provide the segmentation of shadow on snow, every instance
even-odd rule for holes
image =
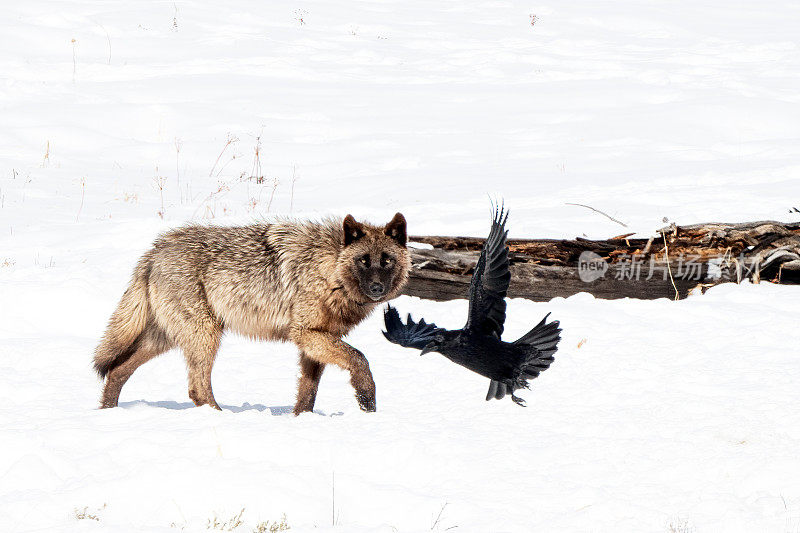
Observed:
[[[250,404],[246,402],[239,406],[219,404],[223,411],[229,411],[234,413],[238,413],[255,410],[260,412],[269,411],[272,416],[281,416],[293,413],[293,406],[266,406],[262,404]],[[173,410],[183,410],[197,407],[191,402],[163,401],[157,401],[135,400],[137,401],[119,402],[119,407],[125,409],[134,408],[143,406]],[[344,414],[343,412],[327,413],[315,409],[312,413],[322,416],[340,416]]]

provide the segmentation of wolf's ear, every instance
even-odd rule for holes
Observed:
[[[343,221],[344,239],[344,245],[346,246],[356,241],[365,235],[364,228],[362,224],[356,221],[352,215],[348,214]]]
[[[407,240],[406,220],[402,214],[398,212],[389,223],[385,226],[384,230],[385,234],[396,241],[402,246],[406,246]]]

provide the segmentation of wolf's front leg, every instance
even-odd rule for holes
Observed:
[[[375,384],[366,357],[358,350],[332,334],[317,330],[298,328],[290,334],[293,341],[307,357],[319,363],[326,364],[335,364],[351,373],[351,383],[355,390],[357,399],[362,410],[372,412],[376,411]]]

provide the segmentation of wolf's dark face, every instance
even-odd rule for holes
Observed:
[[[360,288],[363,294],[374,301],[380,301],[388,292],[396,275],[395,271],[396,259],[393,255],[384,251],[378,252],[367,252],[356,258],[355,264],[356,268],[356,275],[359,281]]]
[[[358,222],[349,214],[343,221],[343,242],[344,248],[338,260],[343,271],[343,283],[352,296],[366,303],[386,301],[397,296],[407,279],[410,260],[406,245],[407,237],[405,220],[402,214],[398,213],[385,227],[377,227]]]

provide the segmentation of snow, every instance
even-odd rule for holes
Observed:
[[[0,531],[203,531],[244,511],[239,532],[285,516],[293,531],[402,532],[633,531],[800,531],[800,409],[797,405],[798,290],[792,286],[724,285],[682,301],[597,300],[586,294],[544,303],[510,300],[506,339],[519,337],[548,312],[563,323],[563,340],[554,365],[524,393],[530,407],[483,400],[488,382],[432,353],[423,357],[384,341],[378,312],[347,338],[367,355],[377,384],[378,413],[360,413],[344,371],[326,368],[314,413],[291,416],[297,369],[295,347],[226,336],[214,369],[214,392],[224,411],[193,407],[188,398],[182,356],[173,351],[143,366],[124,387],[119,409],[96,410],[101,384],[91,370],[91,354],[138,258],[159,232],[191,220],[233,224],[276,215],[313,217],[349,213],[379,222],[402,210],[413,234],[486,235],[490,196],[507,199],[511,237],[605,237],[631,232],[648,235],[668,222],[796,220],[800,199],[800,63],[794,2],[705,3],[442,1],[264,3],[40,1],[5,5],[0,41]],[[402,296],[394,305],[447,328],[463,325],[466,301],[435,303]],[[628,224],[626,228],[586,208],[566,203],[588,204]]]

